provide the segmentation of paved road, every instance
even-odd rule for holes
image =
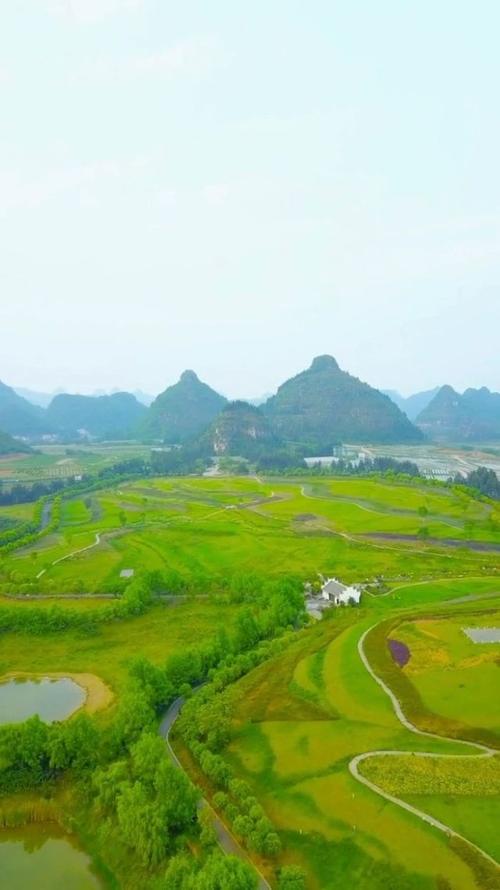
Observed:
[[[51,518],[52,508],[53,504],[52,501],[48,501],[43,504],[40,524],[39,531],[43,531],[49,524]]]
[[[428,824],[451,836],[458,838],[477,851],[492,864],[498,868],[500,864],[484,850],[449,826],[413,806],[405,801],[390,794],[361,774],[358,768],[361,763],[370,758],[380,756],[415,756],[446,759],[475,759],[494,756],[498,751],[486,745],[462,739],[453,739],[421,730],[409,721],[402,709],[401,704],[390,687],[376,674],[368,660],[364,650],[364,642],[366,637],[375,626],[371,626],[360,638],[358,642],[358,653],[366,669],[391,700],[397,718],[407,730],[422,736],[465,745],[476,749],[481,753],[473,754],[442,754],[427,752],[417,752],[386,750],[377,750],[363,753],[353,758],[349,764],[349,769],[353,777],[380,796],[411,813]]]
[[[245,851],[216,813],[206,799],[202,798],[198,805],[199,810],[208,810],[212,817],[212,825],[216,834],[219,845],[225,854],[237,856],[249,864],[257,873],[259,890],[271,890],[271,886],[249,858]],[[173,763],[180,769],[184,769],[173,749],[170,740],[170,733],[184,703],[184,698],[180,697],[175,700],[162,718],[159,728],[159,733],[165,740],[169,756]]]

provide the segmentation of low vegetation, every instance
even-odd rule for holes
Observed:
[[[0,672],[96,673],[114,694],[109,707],[46,726],[37,718],[0,729],[0,812],[5,822],[36,810],[22,801],[44,800],[42,809],[78,835],[110,886],[133,890],[254,889],[258,882],[252,859],[274,889],[321,890],[355,881],[360,890],[486,890],[492,887],[492,865],[467,839],[494,857],[497,849],[489,824],[498,810],[498,757],[483,757],[459,738],[498,747],[499,733],[487,695],[498,648],[480,652],[460,628],[497,623],[499,521],[495,503],[469,488],[429,484],[416,475],[257,477],[207,478],[140,475],[140,457],[135,467],[105,468],[91,484],[79,481],[42,501],[4,506],[0,561]],[[319,588],[318,572],[365,585],[360,608],[331,609],[320,622],[310,624],[304,612],[303,582]],[[449,843],[445,835],[361,784],[348,767],[357,754],[387,750],[401,752],[392,758],[370,757],[360,769],[377,786],[448,823],[463,837]],[[448,738],[430,738],[412,733],[399,722],[389,699],[362,664],[358,646],[366,631],[364,650],[371,665],[399,697],[406,715],[418,726]],[[225,856],[217,849],[209,810],[197,806],[203,792],[250,859]],[[158,732],[159,719],[179,694],[186,700],[170,738],[186,771],[173,768]],[[411,653],[403,669],[393,661],[387,638],[398,639]],[[428,527],[430,543],[417,533]]]

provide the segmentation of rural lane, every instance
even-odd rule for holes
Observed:
[[[87,551],[96,547],[100,544],[100,533],[95,533],[95,541],[91,544],[83,548],[78,549],[55,560],[50,564],[51,567],[56,565],[61,562],[71,558],[76,555]],[[36,576],[37,580],[43,576],[48,569],[42,569]]]
[[[349,771],[355,779],[386,800],[400,807],[433,827],[438,829],[451,837],[456,837],[474,849],[498,869],[499,863],[483,849],[451,827],[420,810],[405,801],[390,794],[361,774],[358,767],[363,762],[371,758],[381,756],[414,756],[438,759],[467,759],[476,760],[480,758],[491,757],[499,753],[496,749],[480,743],[456,738],[449,738],[421,730],[408,720],[402,709],[400,702],[390,687],[375,673],[364,651],[364,643],[366,636],[375,628],[375,624],[364,632],[358,642],[358,651],[361,661],[368,672],[390,699],[393,706],[396,717],[406,729],[420,736],[461,744],[478,749],[479,754],[442,754],[430,752],[419,752],[388,750],[374,750],[357,755],[349,762]]]
[[[225,854],[237,856],[251,866],[257,873],[259,890],[271,890],[271,886],[252,861],[237,840],[222,821],[206,799],[202,797],[198,804],[198,809],[208,811],[211,815],[213,828],[216,834],[218,843]],[[170,740],[170,733],[185,701],[184,697],[179,697],[172,704],[166,712],[161,720],[158,731],[165,741],[169,757],[174,765],[185,772],[184,768],[173,750]]]

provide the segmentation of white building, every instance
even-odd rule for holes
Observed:
[[[329,578],[323,584],[321,590],[321,597],[337,606],[342,605],[347,605],[351,603],[359,604],[361,596],[361,592],[356,586],[347,586],[343,584],[337,578]]]

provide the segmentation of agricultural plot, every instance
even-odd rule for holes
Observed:
[[[49,445],[37,446],[33,454],[4,455],[0,457],[0,481],[7,484],[18,481],[27,484],[32,482],[49,481],[55,479],[67,479],[86,473],[94,473],[111,466],[120,461],[139,457],[148,458],[151,449],[144,445],[129,443],[111,443],[107,444]]]
[[[247,780],[280,834],[283,847],[278,864],[296,863],[306,869],[308,890],[325,890],[354,885],[363,890],[481,890],[489,885],[499,845],[491,826],[498,817],[498,759],[494,739],[500,739],[500,722],[490,697],[495,685],[499,644],[476,645],[463,629],[499,625],[500,593],[498,512],[492,504],[455,491],[424,484],[368,479],[311,478],[296,479],[222,478],[143,479],[62,501],[58,527],[25,547],[0,554],[0,593],[21,597],[2,601],[6,608],[51,610],[54,601],[43,594],[57,595],[59,610],[107,609],[110,600],[86,598],[84,594],[123,590],[122,569],[176,571],[189,580],[197,595],[171,603],[160,599],[142,615],[98,624],[95,633],[74,629],[43,634],[4,633],[0,642],[0,673],[92,674],[100,677],[118,701],[128,682],[130,660],[140,654],[160,666],[172,654],[235,627],[242,606],[217,593],[238,573],[252,572],[270,578],[290,574],[315,582],[320,572],[349,582],[367,582],[360,609],[333,610],[324,620],[293,635],[286,651],[248,674],[233,687],[233,734],[225,753],[236,773]],[[414,725],[437,734],[430,737],[405,724],[378,675],[396,692]],[[392,660],[386,642],[390,634],[411,653],[403,669]],[[33,516],[33,504],[0,512],[9,523]],[[448,545],[449,538],[483,542],[485,551]],[[461,837],[451,837],[421,817],[423,813],[449,826]],[[43,596],[35,601],[21,598],[26,593]],[[436,540],[427,543],[422,527]],[[106,721],[109,708],[96,719]]]
[[[499,687],[500,641],[489,643],[475,643],[465,632],[465,628],[500,628],[500,611],[493,609],[485,613],[420,619],[399,624],[395,632],[397,636],[409,649],[410,657],[403,671],[418,693],[425,707],[434,713],[451,720],[459,720],[474,727],[482,727],[497,733],[500,746],[500,705],[495,700]]]
[[[234,769],[250,784],[280,831],[284,848],[283,861],[301,865],[310,878],[308,888],[330,888],[353,885],[372,890],[389,886],[415,889],[442,886],[469,889],[493,886],[496,869],[490,858],[498,856],[498,841],[491,826],[483,833],[482,829],[487,820],[500,817],[500,777],[498,757],[480,747],[412,732],[400,722],[388,695],[377,683],[360,658],[360,640],[373,623],[373,615],[356,622],[348,614],[335,616],[270,664],[264,665],[239,683],[234,696],[234,734],[229,750]],[[428,824],[420,816],[401,808],[400,800],[444,822],[486,854]],[[402,752],[396,756],[372,756],[358,764],[359,773],[396,798],[393,802],[358,780],[354,765],[359,754],[383,752]],[[469,776],[453,808],[450,802],[464,774]]]
[[[239,571],[254,571],[274,576],[291,572],[314,581],[318,573],[339,575],[348,582],[371,581],[377,576],[404,581],[458,575],[494,575],[498,567],[500,541],[496,513],[492,505],[450,490],[421,485],[357,479],[317,480],[236,478],[145,479],[64,502],[58,529],[26,548],[6,555],[0,566],[0,583],[5,591],[10,580],[27,592],[37,587],[37,592],[98,592],[104,585],[115,582],[122,569],[174,569],[192,576],[226,577]],[[486,549],[479,552],[464,545],[469,540],[479,540]],[[465,546],[447,546],[450,536]],[[433,540],[428,543],[420,534],[423,527]]]

